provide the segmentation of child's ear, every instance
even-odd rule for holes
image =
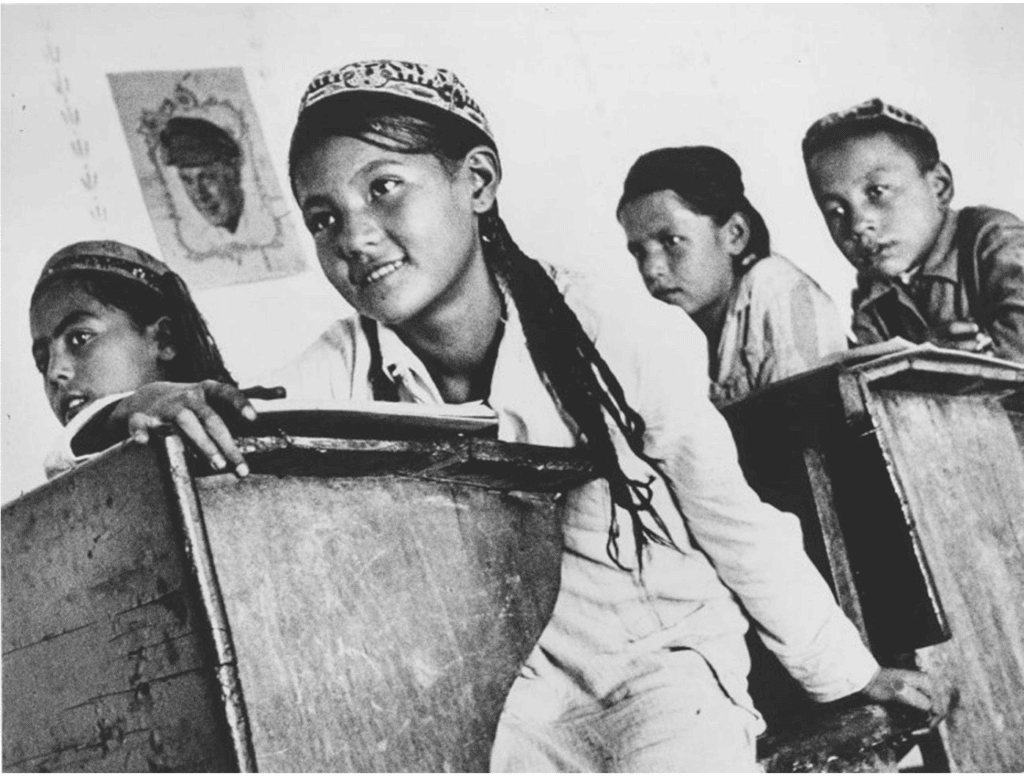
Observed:
[[[723,246],[728,254],[734,259],[744,255],[747,251],[751,235],[750,221],[744,213],[737,211],[729,218],[719,231]]]
[[[928,181],[940,204],[945,207],[949,206],[954,194],[954,184],[952,172],[948,165],[944,162],[940,160],[926,175]]]
[[[501,169],[499,160],[495,151],[487,146],[478,146],[469,152],[465,159],[465,165],[471,177],[473,204],[474,213],[481,214],[490,210],[494,203],[501,177]]]
[[[177,352],[170,317],[163,316],[147,326],[146,332],[156,348],[156,356],[158,361],[167,362],[171,361],[177,356]]]

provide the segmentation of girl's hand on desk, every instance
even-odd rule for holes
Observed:
[[[172,424],[179,433],[195,444],[214,469],[223,471],[229,464],[238,476],[246,476],[249,470],[222,417],[240,417],[251,421],[256,419],[256,412],[241,390],[233,386],[211,380],[198,383],[155,382],[145,385],[123,400],[112,414],[111,422],[125,425],[129,436],[140,442],[148,442],[149,430],[163,424]]]
[[[951,690],[946,684],[934,675],[919,671],[883,667],[861,692],[870,699],[880,702],[897,702],[929,712],[938,720],[947,714],[951,700]]]

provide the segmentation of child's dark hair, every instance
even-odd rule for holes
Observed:
[[[740,168],[731,156],[716,148],[708,146],[688,146],[653,150],[639,157],[630,169],[625,180],[622,195],[616,209],[617,216],[626,204],[649,194],[669,190],[674,192],[690,210],[699,215],[710,217],[717,226],[722,227],[736,212],[743,213],[749,225],[750,235],[745,252],[734,260],[736,275],[743,274],[755,261],[770,255],[770,235],[764,219],[745,196]]]
[[[652,504],[651,481],[642,482],[629,478],[622,470],[604,413],[610,416],[634,453],[664,477],[659,465],[643,453],[644,420],[628,403],[620,384],[543,266],[525,254],[513,241],[495,206],[480,218],[480,231],[485,259],[492,272],[504,280],[519,313],[531,358],[563,410],[574,420],[599,473],[608,481],[613,502],[630,513],[639,566],[643,565],[642,550],[648,542],[673,545],[667,529]],[[355,103],[325,100],[303,111],[293,135],[288,160],[294,192],[294,171],[301,156],[320,141],[333,136],[354,137],[386,149],[402,153],[434,155],[451,172],[473,148],[483,144],[495,149],[494,141],[477,129],[440,111],[405,100],[393,100],[382,94]],[[609,556],[620,566],[618,543],[619,530],[613,506],[608,541]],[[375,358],[370,379],[375,387],[389,383]],[[647,513],[654,521],[657,532],[644,524],[640,513]]]
[[[171,338],[175,348],[175,357],[161,366],[163,378],[173,382],[196,382],[209,379],[236,385],[202,316],[191,297],[183,280],[176,274],[168,270],[159,275],[147,272],[145,283],[105,270],[119,260],[110,256],[74,255],[66,258],[64,266],[57,265],[41,278],[32,295],[31,304],[35,304],[44,292],[59,282],[72,284],[105,306],[119,309],[128,315],[136,329],[141,331],[162,317],[168,317]],[[131,265],[126,262],[118,270],[133,272]],[[90,263],[96,266],[77,266]]]

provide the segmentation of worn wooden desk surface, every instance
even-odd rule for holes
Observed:
[[[420,442],[263,437],[244,440],[253,474],[242,481],[226,475],[191,477],[179,439],[171,437],[151,446],[124,445],[6,506],[3,511],[3,765],[7,770],[485,770],[497,717],[508,688],[546,623],[557,592],[561,545],[556,491],[591,478],[589,465],[571,452],[463,438]]]

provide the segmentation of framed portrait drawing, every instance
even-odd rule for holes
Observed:
[[[305,270],[305,262],[289,212],[290,204],[282,195],[240,67],[186,71],[157,71],[107,74],[141,187],[165,261],[195,289],[256,281],[293,274]]]

